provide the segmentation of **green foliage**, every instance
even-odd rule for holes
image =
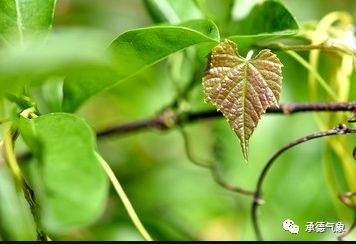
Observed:
[[[110,51],[114,57],[115,69],[99,68],[91,67],[80,74],[68,77],[64,84],[64,94],[63,111],[74,111],[86,100],[104,89],[113,86],[119,81],[132,76],[141,70],[159,61],[173,53],[193,45],[199,44],[205,48],[200,48],[200,57],[205,57],[209,51],[213,43],[219,41],[220,35],[215,25],[211,21],[195,20],[176,26],[157,26],[128,31],[115,39],[111,45]],[[259,41],[279,38],[292,35],[296,33],[298,26],[295,19],[281,3],[273,1],[266,1],[268,2],[254,8],[249,16],[245,19],[246,23],[237,23],[236,26],[240,28],[247,23],[251,23],[240,32],[231,32],[229,39],[239,44],[239,48],[244,50]],[[167,8],[175,8],[168,1],[158,3],[154,1],[147,1],[147,4],[152,8],[157,5],[155,16],[164,14]],[[259,17],[262,13],[272,24],[266,25]],[[190,18],[190,13],[181,13],[178,19]],[[168,19],[159,19],[158,21],[167,21],[176,22]],[[267,14],[276,10],[275,9],[279,10],[273,15]]]
[[[241,35],[255,35],[263,33],[269,33],[288,34],[290,35],[295,34],[298,28],[298,24],[293,16],[280,1],[273,1],[265,1],[261,3],[256,5],[251,11],[247,17],[241,20],[237,24],[236,29],[233,30],[234,34]]]
[[[102,140],[100,146],[102,156],[98,154],[94,130],[110,127],[120,121],[151,116],[171,104],[175,112],[202,111],[213,107],[203,102],[203,96],[223,113],[241,142],[242,152],[238,150],[237,140],[224,121],[211,125],[198,123],[187,130],[192,134],[194,150],[202,158],[213,158],[213,144],[218,147],[215,154],[217,167],[225,181],[252,188],[263,164],[272,151],[305,132],[315,130],[315,125],[308,115],[292,119],[276,117],[259,120],[267,107],[278,105],[282,75],[281,68],[284,63],[282,101],[307,101],[306,70],[330,93],[324,95],[327,102],[333,93],[346,98],[353,90],[355,74],[351,69],[350,55],[343,53],[323,54],[320,63],[308,64],[303,53],[283,50],[276,55],[267,49],[258,52],[263,46],[280,47],[291,44],[318,45],[317,41],[307,39],[317,33],[314,24],[300,27],[293,14],[309,19],[319,19],[328,4],[319,4],[320,10],[314,17],[304,17],[310,13],[303,8],[322,1],[300,1],[252,0],[168,0],[112,1],[95,0],[59,1],[58,12],[54,13],[57,0],[0,0],[0,121],[5,130],[12,125],[20,134],[16,144],[17,153],[30,150],[33,159],[18,162],[38,201],[43,227],[52,239],[140,239],[117,197],[108,191],[108,181],[98,159],[108,158],[106,172],[119,172],[123,180],[122,186],[131,198],[144,227],[131,207],[131,217],[158,240],[183,239],[252,239],[248,216],[250,200],[233,196],[214,185],[208,173],[189,166],[181,145],[182,141],[175,131],[166,134],[148,133],[132,138]],[[269,239],[296,238],[280,229],[280,221],[291,217],[299,223],[326,216],[332,220],[350,215],[338,205],[335,213],[322,177],[315,177],[320,171],[322,159],[316,152],[323,146],[318,144],[284,156],[286,163],[276,167],[266,188],[266,205],[261,213]],[[20,191],[16,192],[15,186],[0,156],[0,239],[35,239],[36,226],[27,203]],[[339,38],[350,25],[338,26],[348,16],[335,22],[316,39],[320,39],[330,31],[339,48],[345,45],[345,39]],[[337,147],[340,152],[328,161],[337,161],[355,148],[345,139]],[[337,177],[346,184],[333,184],[349,190],[343,174],[348,170],[352,177],[353,167],[349,161],[350,169],[337,171]],[[247,160],[249,142],[258,153],[250,153],[249,160],[254,163],[246,165],[238,163],[244,156]],[[112,173],[110,178],[125,196],[123,206],[132,206]],[[327,124],[346,122],[340,117],[336,116]],[[251,49],[259,54],[252,57],[242,58]],[[320,237],[306,234],[300,233],[304,239],[316,239]],[[322,64],[331,60],[336,72]],[[293,57],[307,69],[303,68],[286,54],[294,53]],[[294,8],[290,12],[286,6],[303,5]],[[281,127],[289,129],[281,137]],[[333,172],[329,167],[327,174],[332,178]],[[55,29],[50,32],[54,16]],[[231,92],[219,88],[231,88]]]
[[[160,61],[169,55],[193,45],[206,42],[211,42],[215,43],[219,41],[219,33],[214,23],[207,20],[197,20],[184,23],[178,26],[157,26],[131,30],[122,34],[114,40],[110,46],[109,51],[112,55],[115,63],[115,70],[100,69],[100,72],[91,67],[87,71],[72,77],[67,77],[64,84],[64,94],[63,109],[66,111],[73,111],[87,99],[101,91],[114,85],[121,80],[131,77],[146,68]]]
[[[67,232],[92,223],[98,218],[103,211],[107,194],[108,181],[95,154],[96,154],[95,136],[90,127],[86,124],[84,120],[70,114],[60,113],[51,113],[31,120],[25,119],[20,119],[19,126],[21,134],[39,162],[35,170],[38,175],[34,181],[34,186],[39,199],[41,210],[41,218],[44,226],[51,234]]]
[[[6,92],[18,93],[26,85],[30,85],[34,86],[42,83],[52,77],[62,77],[70,74],[74,74],[81,71],[88,66],[92,66],[96,67],[102,65],[109,65],[109,59],[104,51],[105,49],[105,36],[99,36],[98,32],[87,30],[71,29],[69,30],[60,30],[47,36],[45,43],[36,41],[37,39],[33,39],[29,38],[21,44],[16,43],[11,47],[7,47],[0,50],[0,95]]]
[[[193,0],[180,1],[170,0],[143,0],[147,10],[154,21],[158,23],[160,22],[179,23],[183,21],[186,21],[194,19],[200,19],[204,16]]]
[[[55,0],[31,0],[27,1],[19,0],[4,0],[0,2],[0,26],[1,46],[3,47],[0,51],[1,62],[0,67],[1,72],[0,79],[0,97],[4,92],[9,91],[14,92],[14,90],[19,89],[19,83],[23,84],[23,75],[19,69],[19,63],[24,62],[27,64],[33,64],[33,60],[37,60],[29,53],[23,56],[22,52],[26,43],[30,40],[37,42],[43,43],[43,39],[48,33],[52,26],[52,22],[55,6]],[[21,73],[21,77],[17,75]],[[22,59],[26,56],[24,60]]]
[[[207,20],[192,20],[176,26],[164,25],[131,30],[122,34],[113,41],[107,51],[103,51],[106,42],[95,35],[81,31],[63,31],[53,35],[43,44],[39,44],[31,38],[25,42],[24,48],[17,47],[0,52],[0,69],[1,73],[0,80],[0,86],[2,93],[10,90],[15,91],[20,91],[24,84],[38,84],[53,76],[65,76],[63,96],[63,111],[74,111],[84,102],[101,91],[116,85],[119,81],[129,78],[146,68],[160,61],[171,54],[190,46],[200,44],[199,56],[203,63],[211,47],[220,40],[220,34],[215,24]],[[242,22],[233,22],[238,31],[223,34],[229,35],[231,40],[238,43],[240,49],[244,50],[258,41],[270,39],[293,34],[298,27],[293,16],[279,2],[268,1],[260,5],[256,6]],[[212,2],[207,5],[202,1],[183,4],[175,1],[146,1],[146,5],[156,11],[155,16],[159,15],[163,16],[170,9],[176,12],[176,20],[160,18],[156,21],[168,21],[172,23],[201,16],[201,12],[208,14],[209,7],[212,8]],[[269,21],[264,21],[259,18],[262,14]],[[186,8],[186,4],[190,4],[196,8]],[[226,6],[232,7],[232,3],[226,3]],[[273,15],[268,13],[277,10]],[[226,21],[227,17],[220,17]],[[39,11],[45,9],[38,7]]]
[[[1,38],[5,43],[11,45],[13,41],[21,42],[25,40],[31,35],[31,38],[36,37],[43,37],[49,31],[52,26],[52,20],[53,18],[56,0],[2,0],[0,3],[0,32]]]
[[[283,4],[279,1],[271,0],[273,1],[265,1],[254,6],[248,15],[243,19],[233,22],[231,26],[231,31],[232,35],[228,38],[237,43],[240,49],[246,50],[251,45],[264,41],[279,39],[294,35],[298,32],[299,27],[294,16],[289,12]]]

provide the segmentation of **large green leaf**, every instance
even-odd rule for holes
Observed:
[[[0,96],[5,92],[12,91],[19,88],[23,82],[28,81],[32,78],[26,76],[23,72],[21,65],[30,58],[33,59],[27,64],[38,69],[42,65],[32,61],[37,58],[33,58],[38,50],[38,46],[33,49],[33,44],[29,45],[30,42],[38,42],[43,43],[48,32],[51,28],[53,19],[56,0],[2,0],[0,3],[0,41],[3,47],[0,51]],[[46,49],[40,51],[42,56],[47,54]]]
[[[272,0],[268,0],[254,6],[249,14],[241,20],[234,22],[231,30],[232,34],[229,39],[237,43],[240,50],[250,46],[252,44],[260,41],[271,40],[296,34],[299,28],[296,19],[280,1]]]
[[[157,23],[166,22],[174,24],[189,20],[200,19],[204,17],[213,20],[217,25],[221,33],[225,33],[225,29],[228,27],[228,23],[230,20],[232,7],[234,2],[234,0],[185,0],[143,0],[145,6],[152,19]]]
[[[83,102],[92,96],[105,89],[114,85],[119,81],[133,76],[144,69],[160,61],[169,55],[193,45],[201,43],[217,43],[220,38],[216,25],[212,22],[207,20],[195,20],[176,26],[157,26],[132,30],[126,32],[122,34],[112,42],[109,50],[112,55],[116,68],[110,69],[104,67],[94,68],[88,68],[81,73],[67,78],[64,83],[64,92],[63,111],[72,111],[79,107]]]
[[[233,20],[239,20],[243,19],[250,13],[252,9],[260,0],[236,0],[238,1],[234,1],[234,5],[233,6],[231,15]]]
[[[222,36],[226,36],[231,19],[232,9],[234,4],[234,0],[218,0],[220,1],[212,0],[195,0],[195,1],[201,10],[204,14],[206,18],[209,18],[213,20],[217,25]]]
[[[39,36],[44,34],[51,28],[54,11],[56,0],[0,0],[0,34],[2,40],[8,43],[12,43],[12,41],[17,41],[21,42],[27,38],[27,36]]]
[[[108,186],[108,182],[105,174],[100,165],[100,163],[95,155],[96,151],[95,135],[85,121],[71,114],[59,113],[52,113],[33,119],[20,119],[19,125],[21,134],[32,152],[39,161],[36,171],[40,175],[36,178],[34,186],[36,193],[40,201],[41,211],[41,219],[46,229],[51,233],[55,233],[66,232],[90,224],[97,219],[104,209]]]
[[[268,0],[270,1],[265,1],[259,4],[255,5],[247,17],[238,22],[235,28],[235,34],[242,35],[251,35],[256,34],[277,32],[286,31],[291,31],[293,34],[298,29],[298,25],[295,19],[291,13],[283,5],[280,1],[272,0]]]
[[[33,85],[53,77],[65,76],[71,73],[81,72],[82,69],[91,66],[95,66],[106,65],[110,63],[107,53],[105,53],[105,48],[108,44],[109,39],[101,32],[85,29],[63,29],[50,33],[47,37],[45,42],[39,42],[37,38],[33,39],[29,38],[21,44],[18,43],[11,46],[6,46],[0,49],[0,96],[5,92],[15,93],[22,88],[24,84],[29,83]]]

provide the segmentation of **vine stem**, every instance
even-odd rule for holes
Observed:
[[[191,146],[190,145],[188,136],[186,132],[183,127],[179,126],[179,130],[182,136],[184,144],[184,148],[187,156],[190,161],[197,166],[205,168],[210,170],[214,181],[219,185],[229,191],[239,193],[245,195],[253,196],[255,192],[229,183],[224,180],[220,174],[218,169],[216,163],[212,162],[213,161],[202,162],[202,161],[195,158],[191,150]]]
[[[21,170],[17,162],[13,146],[14,142],[13,138],[18,136],[15,134],[17,134],[16,130],[12,127],[5,133],[3,144],[4,152],[4,156],[7,162],[14,179],[15,179],[16,185],[17,187],[21,186],[22,179],[23,177],[21,173]]]
[[[349,128],[342,124],[337,127],[326,131],[316,132],[300,138],[292,142],[287,144],[277,151],[268,161],[265,165],[258,179],[256,188],[252,203],[251,214],[253,226],[258,240],[263,240],[261,230],[258,221],[258,215],[257,211],[259,206],[261,205],[262,199],[261,197],[262,193],[262,187],[265,179],[269,170],[277,158],[286,151],[290,149],[299,144],[312,140],[323,137],[339,135],[344,135],[354,133],[356,133],[356,128]]]
[[[285,53],[289,55],[293,58],[298,62],[311,73],[313,74],[316,79],[329,95],[335,100],[337,100],[337,96],[335,93],[327,83],[321,76],[317,70],[306,61],[305,62],[304,58],[294,51],[290,50],[289,51],[285,51]]]
[[[339,241],[344,241],[344,238],[350,234],[356,227],[356,210],[355,210],[353,222],[352,223],[348,230],[343,234],[340,236],[338,238]]]
[[[354,216],[353,221],[351,225],[347,231],[338,237],[339,242],[340,241],[344,241],[344,238],[350,234],[356,227],[356,205],[353,203],[351,198],[355,197],[356,196],[356,192],[346,192],[344,193],[340,193],[339,196],[340,201],[345,204],[345,206],[346,206],[354,211]]]
[[[141,131],[147,129],[157,129],[162,130],[171,128],[171,125],[189,123],[204,120],[214,119],[223,117],[220,111],[212,110],[206,110],[208,111],[191,112],[179,113],[171,111],[160,113],[156,117],[140,120],[130,122],[111,127],[100,131],[96,134],[98,138],[103,138],[114,135],[121,135]],[[351,112],[356,110],[356,102],[333,102],[331,103],[315,102],[313,103],[291,103],[281,104],[277,107],[268,108],[266,112],[268,114],[278,114],[287,115],[304,112],[336,112],[349,111]]]
[[[295,51],[304,51],[319,50],[327,52],[333,52],[346,54],[351,55],[356,55],[356,52],[351,50],[347,50],[343,48],[338,47],[334,45],[330,45],[330,44],[324,42],[324,43],[317,44],[303,45],[288,45],[282,44],[262,45],[257,45],[257,47],[263,48],[267,48],[275,50],[288,51],[290,50]]]
[[[117,193],[121,200],[131,220],[135,226],[136,228],[146,241],[151,241],[153,240],[143,225],[135,211],[123,188],[119,182],[113,171],[106,161],[97,153],[96,152],[96,156],[104,170],[108,176]]]
[[[3,148],[4,155],[5,161],[6,161],[15,181],[15,185],[17,189],[22,189],[25,198],[28,204],[36,226],[37,240],[44,241],[49,241],[51,240],[45,232],[42,227],[38,210],[38,205],[36,201],[34,192],[26,181],[24,177],[18,164],[14,150],[15,141],[18,135],[18,130],[14,127],[10,127],[6,132],[4,138],[3,144],[1,144]]]

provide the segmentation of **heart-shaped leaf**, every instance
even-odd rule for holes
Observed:
[[[277,56],[267,49],[262,50],[252,59],[242,57],[238,54],[236,44],[227,40],[212,49],[209,66],[203,81],[203,85],[205,94],[205,100],[214,104],[223,114],[237,135],[240,141],[244,157],[247,161],[248,155],[248,141],[262,115],[269,106],[278,106],[278,102],[281,89],[281,83],[282,79],[281,72],[282,65]]]

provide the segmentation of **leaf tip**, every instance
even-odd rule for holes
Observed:
[[[248,141],[246,140],[241,140],[240,143],[242,150],[242,152],[245,163],[248,163],[248,146],[249,148]]]

